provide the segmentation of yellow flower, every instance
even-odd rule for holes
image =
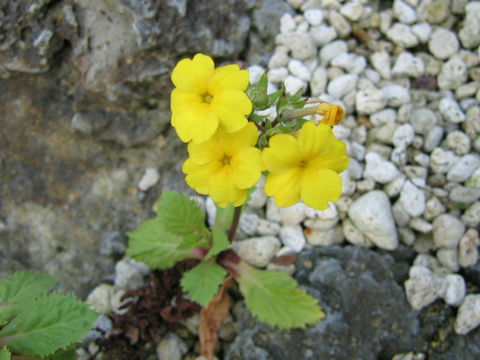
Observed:
[[[258,136],[257,126],[250,122],[242,129],[231,134],[219,129],[210,140],[200,144],[190,143],[188,147],[189,158],[184,162],[182,170],[186,175],[187,184],[201,194],[208,195],[221,207],[225,207],[230,203],[236,206],[242,205],[247,200],[248,189],[258,182],[263,168],[260,150],[255,147]]]
[[[263,164],[270,173],[266,176],[265,189],[266,195],[275,197],[275,203],[279,206],[290,206],[301,200],[308,206],[318,209],[326,209],[329,201],[336,201],[342,193],[342,183],[339,174],[347,168],[349,161],[347,156],[345,143],[335,138],[331,127],[322,123],[317,126],[311,122],[306,122],[300,130],[297,137],[289,134],[278,134],[271,137],[269,141],[269,147],[265,148],[262,153]]]
[[[191,59],[183,59],[175,67],[172,73],[172,82],[176,87],[171,94],[171,106],[172,116],[171,123],[175,128],[180,139],[185,142],[201,143],[210,139],[217,129],[230,133],[240,130],[247,124],[247,116],[252,110],[252,104],[245,91],[249,83],[249,75],[247,70],[240,70],[238,65],[227,65],[215,69],[213,60],[208,56],[201,54],[197,54]]]
[[[318,114],[324,117],[318,122],[324,123],[332,127],[336,125],[340,124],[344,116],[344,111],[342,107],[338,105],[323,102],[316,106],[299,108],[286,111],[283,115],[286,120],[291,120],[301,118],[310,115]]]

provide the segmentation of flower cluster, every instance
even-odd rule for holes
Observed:
[[[249,189],[257,183],[263,171],[267,170],[265,189],[266,194],[273,197],[278,206],[290,206],[301,200],[312,208],[323,209],[328,208],[328,201],[336,201],[341,194],[342,184],[339,174],[349,166],[345,144],[334,136],[332,127],[340,123],[344,113],[340,106],[322,102],[314,107],[303,107],[304,103],[295,98],[295,102],[288,103],[286,96],[282,97],[282,90],[270,96],[266,96],[266,84],[263,89],[266,101],[278,101],[277,110],[286,109],[283,113],[279,111],[279,120],[268,124],[268,129],[264,127],[252,112],[252,102],[247,94],[249,86],[249,73],[233,64],[215,68],[212,58],[199,53],[191,59],[183,59],[175,67],[172,74],[172,81],[175,87],[171,95],[172,124],[181,140],[188,143],[189,157],[183,165],[182,170],[186,175],[186,183],[201,194],[209,195],[221,208],[231,204],[237,207],[246,201]],[[319,114],[323,116],[319,124],[301,118],[313,114]],[[264,132],[265,148],[259,150],[259,129]]]

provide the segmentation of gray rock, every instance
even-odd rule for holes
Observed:
[[[291,332],[271,328],[254,320],[244,307],[237,308],[236,315],[239,322],[239,334],[227,352],[225,359],[230,360],[239,358],[247,360],[288,358],[297,359],[330,359],[333,352],[336,359],[376,359],[381,353],[390,358],[404,348],[417,348],[421,341],[418,337],[410,337],[411,332],[419,327],[413,311],[408,308],[402,289],[394,282],[392,271],[393,260],[389,255],[351,246],[344,248],[318,248],[302,253],[297,263],[297,280],[312,294],[319,299],[327,318],[313,326]],[[356,346],[350,346],[351,338],[351,334],[355,334]],[[372,316],[382,320],[374,324],[369,320]],[[397,324],[393,329],[387,324]]]
[[[380,191],[370,191],[353,202],[348,212],[349,217],[358,229],[377,246],[382,249],[393,250],[398,246],[398,239],[394,221],[391,211],[390,201],[384,192]]]
[[[145,265],[138,262],[132,259],[126,258],[116,263],[115,268],[115,285],[122,289],[127,290],[132,290],[137,289],[143,286],[145,282],[144,279],[144,269]]]
[[[188,352],[187,346],[182,339],[173,332],[170,332],[165,335],[157,346],[156,351],[158,360],[182,360],[183,356]]]
[[[449,214],[442,214],[435,218],[433,222],[433,239],[436,246],[440,247],[451,248],[455,248],[458,246],[459,242],[465,231],[465,227],[460,220],[453,216]]]

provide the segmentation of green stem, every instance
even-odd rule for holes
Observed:
[[[232,223],[228,232],[228,238],[230,242],[232,242],[234,238],[236,231],[238,227],[240,217],[242,209],[242,206],[240,206],[235,208]]]

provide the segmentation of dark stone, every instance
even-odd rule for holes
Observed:
[[[301,254],[298,261],[296,277],[300,285],[319,300],[326,314],[326,319],[304,330],[285,331],[271,328],[254,320],[250,314],[243,308],[237,316],[239,323],[239,334],[227,353],[227,359],[257,359],[251,354],[261,352],[263,359],[390,359],[397,353],[427,348],[424,340],[418,337],[420,328],[416,313],[410,309],[405,297],[403,288],[395,282],[391,268],[394,263],[393,258],[387,254],[380,254],[368,249],[348,246],[344,248],[317,248]]]

